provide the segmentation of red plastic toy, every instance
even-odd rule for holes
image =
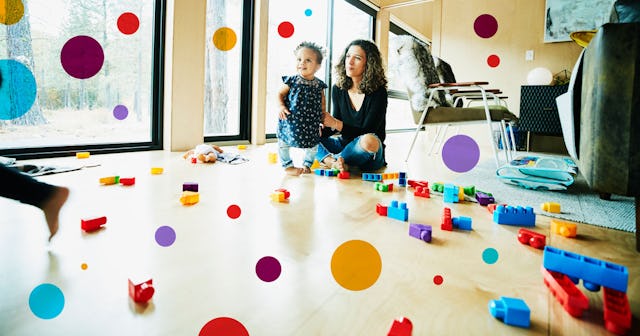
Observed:
[[[453,226],[450,208],[444,207],[441,225],[441,230],[453,231]]]
[[[412,336],[412,323],[409,319],[405,317],[401,317],[394,320],[388,332],[387,336]]]
[[[125,186],[130,186],[135,184],[135,177],[126,178],[122,178],[122,176],[119,180],[120,183]]]
[[[523,244],[529,245],[532,247],[539,249],[543,249],[546,244],[546,236],[536,232],[522,228],[518,232],[518,240]]]
[[[625,293],[604,287],[603,294],[604,300],[603,304],[605,327],[607,330],[619,335],[626,334],[631,325],[631,321],[632,317],[627,295]]]
[[[100,229],[102,225],[106,224],[107,220],[106,216],[102,216],[104,217],[100,217],[92,219],[81,219],[81,229],[87,232],[90,232],[95,231]]]
[[[287,189],[281,188],[280,189],[276,189],[275,192],[280,192],[284,193],[284,197],[285,199],[289,199],[290,195],[290,193]]]
[[[147,281],[139,284],[134,284],[129,278],[128,283],[129,295],[133,300],[134,302],[139,303],[145,303],[149,301],[152,297],[155,291],[152,282],[152,278]]]
[[[415,187],[414,196],[415,196],[427,198],[430,198],[430,192],[428,186],[417,186]]]
[[[589,303],[588,299],[567,276],[561,273],[548,270],[541,266],[541,271],[543,275],[545,284],[563,307],[571,316],[578,317],[582,316],[583,311],[589,308]]]
[[[387,216],[388,212],[388,207],[383,205],[379,203],[377,203],[376,206],[376,211],[379,215],[383,216]]]

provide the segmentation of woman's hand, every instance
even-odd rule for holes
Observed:
[[[286,107],[282,107],[280,111],[279,112],[278,116],[280,120],[286,120],[288,115],[292,114],[291,113]]]
[[[336,119],[327,112],[323,112],[323,115],[322,124],[326,126],[327,127],[334,128],[336,121]]]

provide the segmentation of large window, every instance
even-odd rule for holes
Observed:
[[[251,65],[251,35],[252,1],[224,0],[207,0],[206,27],[206,48],[205,71],[204,129],[205,141],[232,140],[245,140],[249,138]]]
[[[160,148],[162,71],[162,28],[164,24],[164,0],[57,0],[37,1],[3,1],[6,15],[0,17],[0,72],[2,79],[0,86],[0,154],[18,157],[62,155],[81,149],[89,149],[93,152],[103,152]]]
[[[281,76],[296,74],[294,49],[302,41],[312,41],[325,47],[326,53],[322,67],[315,75],[330,86],[330,74],[332,65],[350,41],[357,38],[368,39],[373,39],[373,23],[374,11],[356,1],[336,0],[298,1],[282,0],[270,0],[269,5],[269,29],[267,74],[268,78],[267,92],[266,131],[268,137],[274,137],[277,127],[277,93],[282,84]]]

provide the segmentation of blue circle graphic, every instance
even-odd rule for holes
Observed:
[[[36,98],[36,82],[32,72],[22,63],[14,60],[0,60],[0,120],[11,120],[21,117],[29,111],[34,103]]]
[[[34,315],[42,319],[51,319],[57,317],[63,310],[65,301],[63,293],[57,286],[48,283],[44,283],[33,289],[29,297],[29,306]]]
[[[493,248],[488,248],[483,251],[482,256],[483,261],[488,264],[493,264],[497,262],[499,256],[498,251]]]
[[[305,15],[308,17],[312,15],[312,13],[313,13],[311,9],[306,9],[305,11]]]

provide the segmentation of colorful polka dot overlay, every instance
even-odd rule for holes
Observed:
[[[71,76],[78,79],[85,79],[90,78],[97,74],[102,68],[104,61],[104,53],[101,45],[94,39],[88,36],[81,35],[72,38],[65,43],[61,52],[61,60],[62,66],[67,73]]]
[[[306,9],[304,13],[305,15],[305,16],[309,17],[312,16],[313,12],[311,9]]]
[[[488,264],[493,264],[497,262],[499,256],[498,251],[493,248],[488,248],[483,251],[482,256],[483,261]]]
[[[274,281],[280,277],[281,271],[281,266],[279,261],[275,257],[267,256],[260,259],[257,263],[255,268],[257,276],[264,282],[270,282]]]
[[[445,165],[452,171],[460,173],[467,172],[473,169],[478,163],[480,156],[480,150],[478,145],[474,139],[466,135],[457,135],[448,139],[445,143],[442,150],[442,158]]]
[[[241,213],[241,208],[237,205],[233,204],[235,205],[230,205],[227,209],[227,215],[232,219],[236,219],[240,217]]]
[[[487,63],[490,67],[494,68],[499,66],[500,64],[500,57],[496,55],[490,55],[487,59]]]
[[[498,29],[498,23],[496,19],[492,15],[488,14],[483,14],[478,16],[474,22],[474,30],[477,35],[482,38],[489,38],[495,35]]]
[[[232,318],[226,317],[220,317],[212,320],[208,322],[203,326],[198,335],[201,336],[223,336],[221,335],[230,336],[249,336],[249,333],[242,323]]]
[[[440,275],[436,275],[435,277],[434,275],[433,281],[435,285],[440,285],[442,284],[444,280],[442,276]]]
[[[28,112],[34,104],[36,97],[36,82],[33,73],[23,63],[13,60],[0,60],[0,73],[3,79],[0,85],[0,120],[10,120],[18,118],[22,116]]]
[[[366,289],[374,285],[381,273],[382,265],[382,261],[379,253],[370,243],[360,240],[352,240],[344,243],[337,248],[334,253],[331,260],[331,271],[334,278],[339,285],[346,289],[354,291],[358,291]]]
[[[20,21],[24,15],[24,6],[22,0],[0,0],[0,24],[8,25],[12,25]]]
[[[49,283],[44,283],[34,288],[29,297],[29,307],[33,314],[39,318],[44,319],[52,319],[58,316],[63,310],[65,302],[64,296],[59,287]]]
[[[85,270],[89,267],[88,266],[86,263],[82,263],[81,265],[81,269],[84,270]]]
[[[216,48],[222,51],[228,51],[234,48],[237,42],[237,38],[236,34],[233,29],[227,27],[223,27],[216,30],[213,36],[213,42]]]
[[[278,25],[278,32],[280,36],[284,38],[288,38],[292,36],[294,33],[294,27],[292,23],[287,21],[284,21]]]
[[[114,108],[113,112],[113,116],[118,120],[122,120],[126,119],[129,113],[128,109],[126,106],[122,105],[118,105]]]
[[[140,24],[138,17],[133,13],[127,12],[120,15],[117,21],[117,25],[120,32],[126,35],[130,35],[135,33],[138,29]]]
[[[174,230],[174,229],[169,226],[161,226],[156,230],[155,235],[155,239],[157,243],[161,246],[166,247],[170,246],[175,242],[176,238],[176,234]]]

